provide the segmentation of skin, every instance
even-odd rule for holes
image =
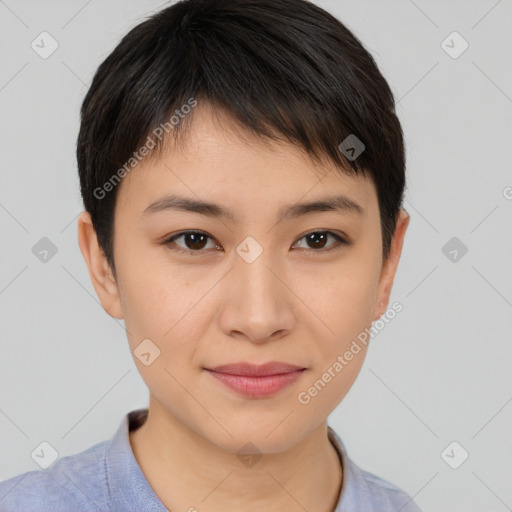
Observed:
[[[305,391],[349,348],[354,339],[386,311],[410,216],[401,209],[388,259],[383,265],[380,217],[375,186],[369,179],[340,173],[330,162],[314,163],[304,151],[287,142],[266,142],[243,131],[229,116],[201,105],[194,110],[192,128],[183,147],[168,146],[162,156],[145,159],[121,182],[115,210],[114,256],[117,274],[116,282],[98,243],[88,212],[82,213],[78,219],[79,244],[102,307],[114,318],[124,318],[131,352],[147,337],[160,349],[160,355],[148,366],[133,358],[150,392],[148,421],[129,436],[133,453],[150,484],[167,509],[188,511],[258,510],[327,512],[334,510],[341,489],[342,469],[336,452],[327,437],[327,417],[345,396],[361,369],[366,352],[365,346],[307,405],[298,402],[298,393]],[[308,368],[295,383],[267,398],[251,398],[232,391],[202,368],[239,361],[261,364],[270,361],[281,361]],[[169,192],[220,204],[232,210],[237,221],[205,217],[197,213],[168,210],[142,216],[145,207]],[[344,194],[364,208],[363,215],[348,211],[319,212],[292,219],[276,219],[280,207],[336,194]],[[264,251],[250,264],[237,254],[236,247],[250,235]],[[251,468],[244,465],[236,454],[250,441],[263,456]],[[200,243],[184,236],[165,246],[163,239],[184,230],[199,230],[210,236]],[[348,238],[352,245],[340,245],[331,234],[324,242],[308,243],[305,234],[327,231]],[[171,247],[195,250],[195,254],[181,253]]]

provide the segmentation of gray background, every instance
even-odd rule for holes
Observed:
[[[404,310],[374,338],[364,369],[347,397],[330,417],[330,424],[339,432],[356,463],[395,483],[413,495],[424,511],[499,512],[512,509],[512,438],[511,328],[512,324],[512,187],[510,156],[512,114],[511,33],[511,1],[327,0],[316,2],[340,18],[367,46],[394,90],[407,141],[408,185],[405,206],[412,218],[391,300],[402,302]],[[147,406],[148,393],[129,352],[123,323],[110,318],[99,305],[77,243],[76,218],[82,208],[74,153],[80,105],[96,69],[126,31],[164,3],[155,1],[54,1],[0,0],[0,142],[1,146],[0,197],[1,260],[0,277],[0,480],[38,467],[29,454],[43,441],[49,442],[62,456],[76,453],[112,436],[126,411]],[[45,60],[30,47],[43,30],[49,32],[60,46]],[[469,48],[456,59],[447,54],[441,43],[455,30],[469,43]],[[58,252],[44,264],[31,250],[42,237],[49,237]],[[470,456],[458,469],[452,469],[440,455],[453,440],[463,447],[448,451],[452,465],[458,462],[463,448]],[[457,262],[441,250],[452,237],[458,237]],[[461,40],[447,39],[452,52],[462,49]],[[461,243],[469,250],[462,256]]]

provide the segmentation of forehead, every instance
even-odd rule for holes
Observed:
[[[261,202],[261,207],[274,207],[283,210],[283,204],[342,194],[362,207],[366,214],[378,208],[376,190],[370,178],[345,173],[326,159],[319,162],[312,159],[305,150],[287,140],[270,140],[250,133],[227,114],[221,111],[199,106],[194,111],[189,128],[177,145],[168,137],[162,152],[150,158],[145,158],[122,180],[118,194],[116,210],[130,205],[130,210],[142,213],[150,204],[170,193],[178,193],[191,199],[207,199],[220,204],[231,203],[233,209],[257,211],[257,202]]]

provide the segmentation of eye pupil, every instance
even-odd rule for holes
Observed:
[[[186,243],[187,247],[191,249],[202,249],[205,245],[204,240],[205,242],[205,235],[200,233],[186,233],[188,234],[184,234],[185,240],[192,240],[192,246],[188,243]],[[199,242],[199,238],[203,238],[203,243]],[[196,245],[199,244],[199,247]]]
[[[309,235],[308,236],[308,240],[309,242],[313,242],[313,247],[319,249],[317,248],[321,248],[325,247],[325,243],[327,238],[327,234],[322,232],[316,232]],[[317,239],[321,239],[320,243],[318,243]]]

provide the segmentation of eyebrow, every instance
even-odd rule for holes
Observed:
[[[171,194],[157,200],[146,207],[141,216],[145,217],[150,214],[171,210],[191,212],[210,217],[227,219],[233,222],[237,220],[232,211],[218,204]],[[277,218],[280,219],[284,218],[289,219],[296,218],[317,212],[321,212],[334,211],[352,213],[363,215],[364,211],[363,207],[348,197],[343,195],[330,196],[306,203],[301,203],[289,205],[281,208],[278,213]]]

